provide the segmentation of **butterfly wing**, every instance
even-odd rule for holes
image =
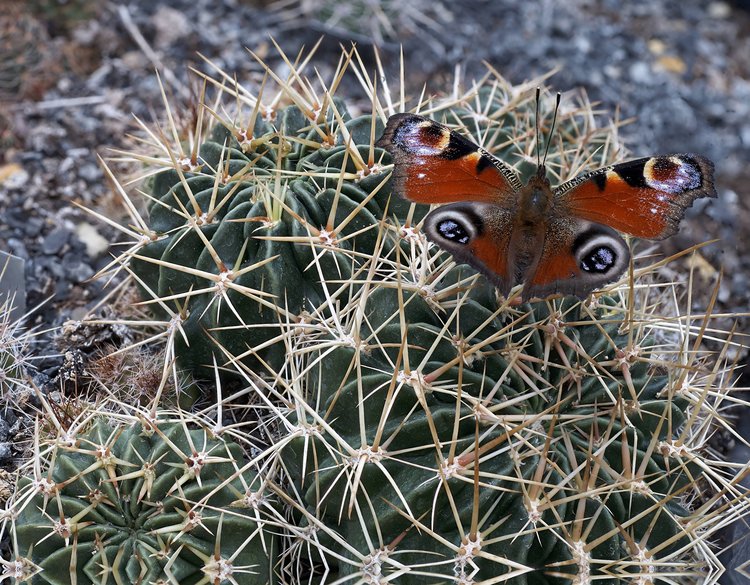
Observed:
[[[461,202],[444,205],[430,212],[425,218],[423,228],[428,238],[453,255],[458,261],[467,263],[482,273],[506,296],[517,282],[509,258],[509,249],[513,225],[513,212],[493,204],[472,202]]]
[[[558,217],[552,219],[547,223],[542,252],[536,265],[529,268],[526,274],[523,292],[523,299],[535,297],[543,298],[555,294],[575,295],[580,298],[587,296],[591,291],[615,280],[629,267],[630,251],[625,241],[615,230],[605,225],[570,217]]]
[[[432,204],[447,203],[425,216],[423,229],[429,239],[450,253],[459,261],[467,263],[481,272],[506,295],[515,282],[509,262],[509,248],[516,210],[517,193],[521,186],[518,176],[513,169],[456,132],[436,122],[415,114],[397,114],[390,117],[378,145],[388,150],[393,159],[393,191],[406,199],[419,203]]]
[[[518,177],[513,169],[456,132],[436,122],[415,114],[397,114],[390,117],[385,130],[377,145],[385,149],[392,155],[394,168],[392,173],[393,191],[408,200],[420,203],[433,204],[463,201],[491,202],[508,208],[515,199],[515,194],[521,187]]]
[[[664,239],[676,233],[687,208],[691,206],[696,198],[716,196],[713,180],[713,164],[706,158],[693,154],[677,154],[673,155],[643,158],[603,168],[580,176],[558,187],[554,192],[555,208],[558,214],[579,218],[605,225],[633,236],[654,240]]]

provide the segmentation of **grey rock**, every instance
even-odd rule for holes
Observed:
[[[25,243],[21,239],[14,237],[7,239],[8,251],[14,255],[24,260],[28,260],[30,257],[27,249]]]
[[[79,260],[69,263],[64,263],[65,275],[69,281],[77,284],[82,283],[91,278],[95,273],[92,267],[85,262]]]
[[[44,220],[38,217],[29,217],[26,221],[23,228],[26,236],[30,238],[34,238],[40,234],[44,225]]]
[[[55,255],[59,253],[67,242],[70,236],[70,231],[63,227],[58,227],[51,231],[44,239],[42,243],[42,250],[44,254],[51,255]]]

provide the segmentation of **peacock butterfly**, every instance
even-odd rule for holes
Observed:
[[[591,291],[617,279],[629,266],[630,250],[619,232],[651,240],[660,240],[675,234],[687,208],[699,197],[715,197],[712,161],[695,154],[676,154],[641,158],[586,172],[553,189],[546,175],[545,159],[537,161],[537,171],[524,186],[515,170],[465,137],[443,125],[416,114],[403,113],[391,116],[377,145],[386,149],[393,157],[392,191],[413,202],[442,205],[425,216],[423,229],[430,240],[487,276],[506,297],[515,285],[523,284],[522,299],[560,294],[586,297]]]

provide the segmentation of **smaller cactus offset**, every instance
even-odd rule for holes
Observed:
[[[26,374],[31,365],[29,361],[30,346],[32,336],[29,332],[24,330],[20,322],[13,319],[10,301],[0,302],[0,403],[6,408],[11,404],[17,402],[21,395],[26,393],[28,389],[26,385]]]
[[[210,431],[184,419],[116,422],[101,416],[94,417],[80,432],[61,434],[48,449],[36,450],[34,476],[21,478],[17,489],[14,539],[16,550],[15,568],[36,584],[177,583],[184,585],[203,583],[270,583],[277,539],[265,526],[271,507],[261,494],[261,479],[249,468],[238,445],[212,437]]]

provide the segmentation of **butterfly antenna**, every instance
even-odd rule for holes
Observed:
[[[540,149],[540,137],[539,122],[540,100],[540,95],[541,91],[540,87],[536,87],[535,122],[535,129],[537,164],[538,169],[541,168]]]
[[[561,99],[561,93],[557,91],[556,97],[556,101],[553,116],[552,124],[545,149],[545,150],[541,165],[543,168],[546,163],[546,160],[550,145],[552,141],[552,137],[554,133],[555,125]],[[538,109],[538,103],[537,106]],[[538,112],[537,115],[538,118]]]

